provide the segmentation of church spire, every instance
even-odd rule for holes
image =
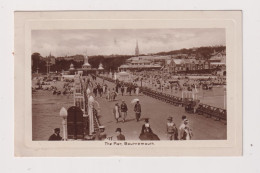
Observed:
[[[138,56],[139,56],[139,52],[138,41],[136,41],[136,42],[135,55]]]
[[[87,51],[86,49],[85,59],[84,60],[84,64],[88,63],[88,60]]]

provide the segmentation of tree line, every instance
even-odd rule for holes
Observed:
[[[125,63],[128,58],[132,57],[133,56],[123,55],[122,55],[114,57],[105,57],[101,55],[97,55],[99,56],[89,56],[89,64],[91,64],[92,68],[98,68],[100,63],[104,64],[103,65],[103,68],[107,71],[114,71],[118,69],[118,67]],[[55,64],[51,65],[50,67],[50,71],[53,72],[60,72],[69,70],[71,64],[75,65],[74,66],[74,68],[81,68],[84,63],[84,61],[79,61],[60,59],[55,59]],[[47,71],[47,64],[43,57],[37,52],[36,52],[31,55],[32,65],[32,72],[35,73],[36,73],[38,69],[39,74],[40,73],[46,73]]]
[[[89,56],[89,63],[91,64],[92,68],[98,68],[100,63],[102,63],[105,70],[106,71],[113,71],[117,70],[120,65],[125,64],[126,60],[132,57],[132,55],[128,55],[106,56],[98,55],[96,56]],[[209,59],[214,51],[219,52],[224,50],[227,48],[224,46],[210,46],[206,47],[201,47],[197,48],[183,49],[166,52],[160,52],[153,55],[167,55],[182,54],[186,54],[189,56],[193,54],[202,59]],[[55,72],[60,72],[64,70],[66,71],[70,68],[70,64],[74,64],[74,68],[81,68],[84,62],[82,61],[78,62],[73,60],[55,59],[55,64],[51,65],[50,67],[50,71]],[[46,62],[42,56],[37,52],[36,52],[31,55],[32,63],[32,71],[33,73],[37,72],[37,68],[39,73],[46,73],[47,69],[47,65]]]

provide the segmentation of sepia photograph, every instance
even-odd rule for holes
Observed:
[[[226,94],[226,47],[225,28],[174,28],[172,29],[109,29],[87,30],[31,30],[32,52],[31,56],[32,94],[32,140],[107,140],[111,141],[126,140],[227,140],[227,130],[226,121],[227,117]]]
[[[237,11],[233,12],[194,11],[150,12],[141,11],[135,12],[125,11],[104,12],[94,11],[92,12],[17,12],[15,18],[16,23],[15,54],[16,65],[15,90],[15,155],[22,156],[111,156],[115,155],[126,156],[171,156],[242,155],[242,94],[241,13]]]

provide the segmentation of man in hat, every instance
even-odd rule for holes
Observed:
[[[116,130],[117,136],[117,140],[125,140],[125,136],[121,133],[121,131],[122,133],[121,128],[117,128]]]
[[[167,129],[167,135],[170,141],[171,140],[178,140],[178,130],[174,122],[173,123],[173,119],[172,117],[168,117],[167,121],[168,119],[168,121],[166,125]]]
[[[99,126],[99,130],[96,134],[96,140],[105,140],[107,136],[105,132],[105,127],[103,126]]]
[[[138,100],[137,103],[135,105],[134,109],[136,116],[136,121],[138,122],[141,116],[141,106]]]
[[[122,100],[121,108],[122,118],[123,116],[123,121],[124,123],[127,115],[127,113],[128,109],[126,104],[124,100]]]
[[[48,140],[51,141],[58,141],[62,140],[62,137],[60,135],[60,128],[55,128],[54,130],[54,134],[51,135]]]

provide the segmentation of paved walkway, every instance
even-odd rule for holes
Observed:
[[[100,104],[101,107],[100,112],[100,123],[106,127],[106,132],[108,136],[113,136],[113,140],[116,140],[116,135],[115,131],[117,127],[122,128],[123,133],[126,137],[127,140],[139,140],[139,136],[143,122],[144,124],[144,118],[150,118],[150,124],[152,129],[160,138],[162,140],[166,139],[166,124],[168,116],[172,116],[174,121],[178,127],[181,123],[181,116],[185,115],[189,118],[190,126],[193,131],[194,135],[193,139],[198,140],[226,139],[226,132],[227,127],[221,122],[199,115],[189,114],[185,113],[184,108],[171,105],[144,95],[138,96],[123,96],[119,95],[116,99],[118,101],[109,102],[104,98],[97,97],[96,99]],[[33,140],[48,140],[48,137],[53,133],[53,129],[57,127],[61,128],[61,135],[62,133],[62,120],[59,114],[61,107],[65,107],[67,109],[73,105],[73,96],[54,95],[49,91],[37,91],[32,98],[32,126]],[[116,102],[120,103],[123,98],[128,105],[129,113],[128,111],[127,121],[124,123],[121,121],[117,124],[113,115],[112,110]],[[139,98],[142,106],[142,114],[140,123],[135,121],[134,106],[130,101],[135,98]],[[106,81],[110,88],[115,87],[115,85]],[[99,78],[98,82],[102,82]],[[59,86],[59,83],[55,84]]]

